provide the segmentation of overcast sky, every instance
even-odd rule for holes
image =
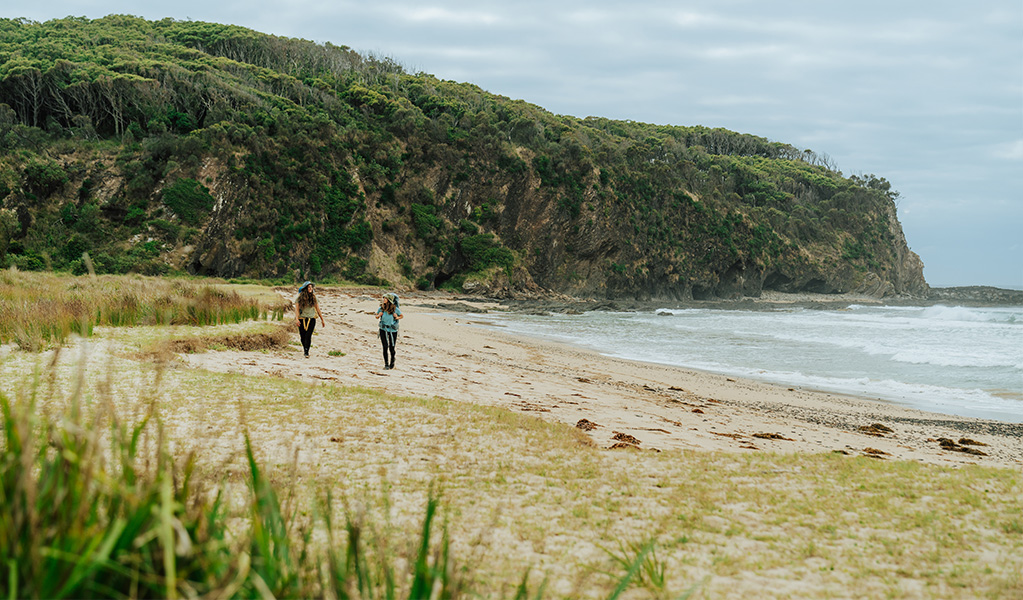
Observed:
[[[983,285],[1023,288],[1023,2],[1019,0],[868,0],[820,2],[797,0],[606,1],[256,0],[234,1],[0,0],[0,16],[44,21],[69,15],[96,18],[114,13],[236,24],[267,33],[332,43],[393,58],[410,70],[477,85],[490,92],[537,104],[557,114],[606,117],[662,124],[721,127],[828,154],[845,175],[872,173],[888,179],[901,194],[899,213],[910,247],[924,259],[926,279],[934,286]]]

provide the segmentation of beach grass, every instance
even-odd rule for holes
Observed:
[[[301,486],[297,447],[290,468],[280,468],[272,478],[262,466],[244,418],[241,422],[241,448],[212,470],[190,443],[177,441],[164,422],[177,420],[162,413],[159,394],[138,394],[137,388],[122,391],[110,379],[124,373],[107,370],[104,380],[91,381],[81,366],[73,373],[61,373],[61,352],[55,352],[13,385],[13,394],[0,393],[0,495],[4,508],[0,515],[0,596],[15,598],[153,597],[408,598],[469,598],[486,588],[470,560],[460,564],[452,551],[447,522],[439,525],[440,503],[430,483],[419,528],[393,525],[388,516],[373,513],[363,494],[327,485]],[[616,587],[606,598],[618,598],[642,568],[648,549],[618,570]],[[519,583],[500,597],[542,598],[544,582],[531,589],[528,567]],[[163,383],[166,365],[156,364],[140,376]],[[230,485],[239,478],[247,484],[241,492]],[[388,507],[390,495],[385,493],[379,506]],[[344,526],[335,526],[339,512]]]
[[[170,451],[161,422],[150,411],[134,422],[124,421],[107,405],[86,418],[76,392],[60,419],[47,418],[38,412],[36,387],[16,400],[0,393],[2,432],[0,451],[0,563],[6,567],[0,575],[0,591],[5,598],[15,598],[276,597],[387,598],[407,589],[409,598],[457,597],[458,579],[450,567],[446,538],[435,541],[433,520],[439,503],[431,496],[427,501],[418,552],[414,563],[390,564],[391,556],[367,554],[358,523],[347,517],[344,543],[335,543],[329,495],[326,504],[327,570],[320,570],[317,558],[309,554],[310,520],[295,508],[293,488],[283,488],[288,496],[283,500],[255,460],[250,439],[245,438],[245,463],[250,477],[240,505],[232,508],[221,482],[194,476],[194,453],[179,458]],[[380,580],[371,579],[370,572],[385,574]]]
[[[74,276],[61,274],[9,270],[0,271],[0,343],[14,343],[24,350],[37,351],[53,344],[61,344],[72,334],[89,336],[96,326],[181,325],[204,326],[264,319],[281,320],[288,303],[270,290],[253,286],[231,286],[208,280],[174,279],[137,276]]]

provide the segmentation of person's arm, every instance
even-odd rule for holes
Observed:
[[[298,302],[296,300],[295,307],[295,316],[296,324],[300,324],[300,311]]]
[[[319,317],[321,323],[321,327],[325,325],[325,321],[319,307],[318,302],[319,301],[315,301],[314,306]]]
[[[400,308],[396,308],[394,316],[396,320],[399,320],[403,318]]]

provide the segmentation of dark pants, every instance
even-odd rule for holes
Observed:
[[[299,331],[302,344],[305,354],[308,355],[311,343],[312,336],[316,326],[316,318],[301,318],[299,321]]]
[[[383,354],[385,365],[393,367],[395,360],[395,349],[398,332],[390,332],[380,329],[379,332],[383,350]]]

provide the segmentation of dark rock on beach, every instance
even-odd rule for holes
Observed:
[[[612,438],[617,441],[638,446],[641,444],[641,441],[633,436],[625,433],[615,432]]]
[[[752,437],[763,439],[775,440],[794,441],[790,438],[787,438],[777,433],[754,433]]]
[[[987,456],[987,453],[976,449],[961,445],[951,439],[942,437],[937,440],[942,449],[974,455],[981,456]]]
[[[893,433],[892,429],[880,423],[875,423],[868,426],[860,426],[858,430],[869,435],[880,437],[884,437],[886,434]]]
[[[487,309],[480,307],[475,307],[462,302],[440,302],[433,304],[423,304],[422,307],[427,308],[432,308],[449,312],[456,312],[477,313],[484,314],[489,313]]]

